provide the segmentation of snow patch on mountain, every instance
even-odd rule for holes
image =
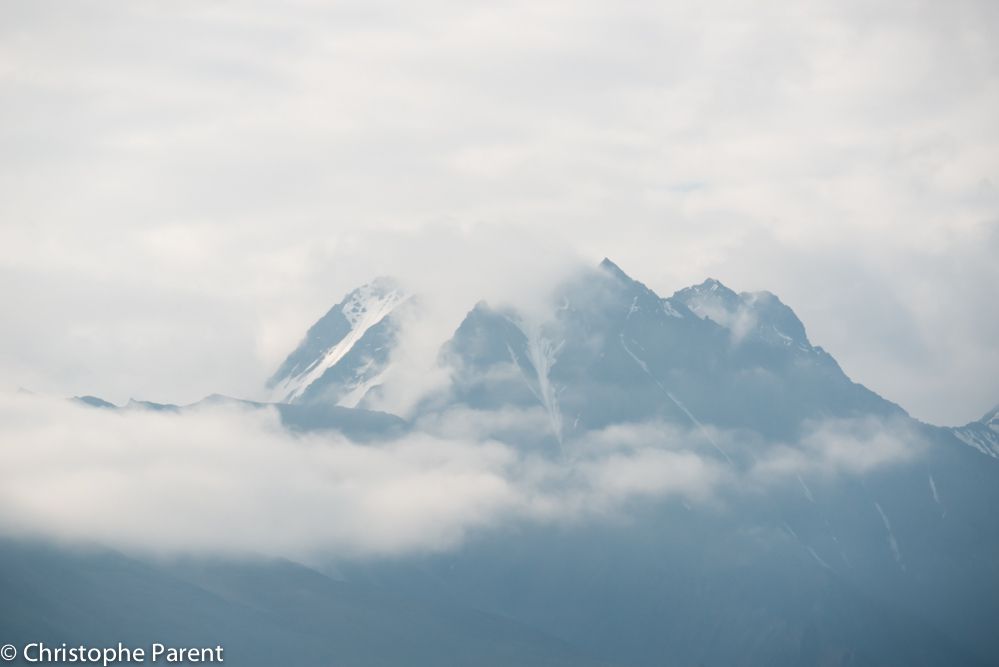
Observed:
[[[529,358],[536,371],[538,387],[538,396],[548,415],[556,439],[561,443],[563,438],[563,421],[558,399],[558,393],[550,378],[550,373],[564,342],[555,343],[543,335],[537,327],[526,327]]]
[[[677,310],[671,302],[670,299],[663,299],[662,303],[665,313],[671,317],[679,319],[684,317],[682,313]]]
[[[950,430],[960,441],[984,454],[999,459],[999,405],[978,420],[961,427],[950,428]]]
[[[952,429],[953,434],[962,442],[986,455],[990,456],[994,458],[999,458],[999,433],[987,427],[984,428],[977,424],[974,424],[963,427]]]
[[[346,332],[336,340],[318,341],[319,353],[303,369],[291,372],[282,378],[275,377],[272,381],[274,399],[284,402],[293,402],[301,398],[309,387],[343,359],[371,328],[379,324],[409,298],[393,280],[381,278],[354,290],[323,319],[339,315],[346,321]],[[377,382],[362,372],[358,377],[367,378],[351,391],[339,404],[354,403],[350,407],[360,402],[367,390]],[[292,358],[310,342],[315,346],[316,342],[308,339],[288,359]],[[322,320],[310,330],[310,335],[319,325]]]
[[[903,561],[897,540],[893,531],[889,520],[880,503],[875,502],[874,505],[883,523],[887,533],[887,540],[894,559],[901,569],[905,571],[906,567]]]

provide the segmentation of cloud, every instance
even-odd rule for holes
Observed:
[[[293,435],[282,428],[274,411],[215,405],[176,414],[133,409],[114,411],[89,408],[67,401],[6,394],[0,400],[0,534],[39,537],[75,544],[97,544],[144,554],[203,554],[280,556],[305,560],[321,558],[370,558],[456,549],[474,534],[516,522],[575,523],[619,520],[636,503],[681,501],[693,507],[737,507],[740,496],[798,476],[858,475],[918,458],[922,446],[908,432],[878,421],[821,423],[797,445],[748,442],[742,465],[722,460],[692,433],[661,423],[614,426],[569,443],[561,459],[501,443],[483,434],[514,423],[516,414],[458,414],[391,442],[356,444],[333,432]],[[745,435],[719,432],[713,437],[745,442]]]
[[[520,312],[533,313],[550,312],[553,292],[566,277],[580,270],[584,264],[574,252],[547,234],[515,225],[465,230],[435,225],[416,232],[401,230],[378,243],[379,265],[399,278],[408,292],[414,295],[413,306],[400,313],[401,332],[398,347],[392,350],[388,373],[384,378],[383,391],[370,407],[408,416],[417,401],[430,390],[443,388],[448,379],[447,370],[438,364],[438,354],[443,344],[450,339],[470,310],[481,301],[496,307],[515,304]],[[367,237],[361,246],[368,248],[375,244]]]
[[[832,419],[812,424],[800,442],[795,445],[780,444],[769,448],[764,456],[758,458],[750,470],[750,476],[767,480],[782,477],[809,475],[832,477],[839,475],[861,475],[882,467],[907,462],[919,457],[929,445],[906,420],[868,417],[855,419]]]
[[[91,541],[130,550],[165,552],[253,553],[303,556],[311,553],[376,554],[445,549],[459,543],[466,531],[486,523],[516,503],[516,491],[505,477],[514,454],[499,444],[442,440],[418,435],[377,446],[359,446],[333,434],[293,437],[281,428],[276,413],[269,410],[207,408],[178,415],[137,410],[110,412],[36,398],[15,397],[2,401],[2,507],[0,520],[7,532],[44,535],[72,541]]]
[[[99,393],[122,402],[131,395],[185,403],[215,391],[245,396],[256,390],[312,322],[350,289],[383,272],[415,278],[447,313],[507,285],[529,294],[545,283],[553,257],[597,261],[606,254],[663,295],[713,274],[737,289],[773,291],[798,311],[815,341],[831,350],[851,374],[929,421],[962,422],[982,414],[999,396],[995,314],[999,149],[999,53],[997,3],[821,2],[808,5],[721,0],[694,5],[679,2],[577,3],[553,0],[492,5],[431,0],[415,11],[404,3],[245,2],[231,5],[76,2],[71,10],[46,0],[13,0],[0,9],[0,147],[0,303],[6,325],[0,333],[0,368],[9,382],[59,393]]]

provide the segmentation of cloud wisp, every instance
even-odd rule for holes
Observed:
[[[613,520],[626,514],[631,503],[675,499],[692,506],[724,507],[730,498],[797,476],[859,475],[916,458],[922,450],[917,438],[892,424],[873,421],[820,423],[798,445],[753,443],[745,466],[724,462],[696,443],[698,436],[664,424],[620,425],[574,440],[564,459],[555,460],[480,436],[475,424],[480,415],[459,415],[392,441],[358,444],[332,432],[294,435],[284,430],[273,410],[214,405],[174,414],[135,409],[112,411],[89,408],[71,402],[21,395],[0,396],[0,534],[44,538],[70,543],[97,544],[132,552],[158,554],[264,555],[306,559],[323,557],[364,558],[444,551],[459,547],[472,533],[516,522],[576,522]],[[491,415],[490,427],[519,416]],[[737,435],[717,433],[716,438],[729,438],[734,449]]]

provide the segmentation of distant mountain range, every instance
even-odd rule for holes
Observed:
[[[0,573],[0,595],[20,601],[17,613],[8,607],[0,621],[27,638],[37,626],[54,635],[83,627],[101,628],[110,638],[121,607],[143,606],[139,587],[156,590],[157,627],[134,625],[134,633],[170,632],[179,637],[195,636],[192,618],[239,641],[289,646],[291,628],[302,628],[302,648],[279,659],[296,665],[556,665],[999,665],[999,407],[969,425],[944,429],[914,420],[901,407],[848,378],[832,356],[811,342],[795,313],[771,292],[737,293],[712,278],[663,298],[608,260],[557,285],[544,315],[507,305],[476,304],[431,361],[447,371],[448,382],[425,396],[405,419],[375,410],[400,376],[393,369],[409,318],[420,317],[420,300],[386,277],[353,291],[312,326],[267,384],[285,425],[296,430],[334,429],[360,440],[392,439],[456,411],[472,416],[507,410],[531,417],[513,423],[481,421],[483,435],[551,460],[571,463],[574,446],[593,434],[628,425],[669,424],[708,445],[702,455],[737,474],[748,475],[761,464],[764,443],[806,458],[817,454],[803,445],[819,424],[833,424],[829,451],[841,456],[837,440],[873,422],[922,445],[921,454],[852,474],[800,473],[726,500],[725,507],[693,507],[676,499],[634,504],[625,521],[593,520],[561,526],[511,525],[479,535],[451,554],[330,563],[337,579],[287,563],[164,565],[134,561],[117,554],[94,556],[99,566],[46,547],[8,543],[0,549],[7,563]],[[57,589],[48,574],[62,568],[84,583],[96,567],[107,604],[97,609],[83,602],[93,591],[83,584]],[[101,409],[185,410],[179,407],[138,402],[119,408],[93,396],[79,399]],[[170,599],[204,599],[173,614]],[[247,654],[238,664],[274,664]],[[220,618],[240,619],[232,629]]]
[[[905,410],[848,378],[831,355],[809,341],[804,326],[791,309],[770,292],[737,293],[713,278],[664,298],[632,278],[607,258],[596,269],[578,274],[555,289],[550,314],[542,321],[531,321],[512,307],[493,307],[482,301],[470,311],[450,340],[441,342],[440,363],[451,370],[449,390],[426,398],[418,411],[441,411],[457,405],[486,410],[506,406],[539,407],[548,413],[551,438],[558,440],[610,424],[655,418],[690,425],[709,424],[722,428],[748,428],[769,437],[794,438],[809,419],[870,415],[907,417]],[[417,312],[420,304],[393,279],[381,278],[351,292],[310,328],[303,340],[267,382],[276,403],[371,408],[392,376],[392,358],[404,335],[400,314]],[[963,442],[991,456],[999,456],[999,406],[981,420],[950,431]]]

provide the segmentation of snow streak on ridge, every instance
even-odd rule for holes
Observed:
[[[317,380],[330,368],[334,366],[348,353],[367,331],[383,320],[408,298],[398,289],[381,290],[371,284],[360,287],[350,294],[340,310],[351,326],[350,331],[338,342],[327,350],[308,367],[303,372],[285,379],[280,386],[275,389],[275,399],[285,402],[292,402],[301,396],[313,382]]]

